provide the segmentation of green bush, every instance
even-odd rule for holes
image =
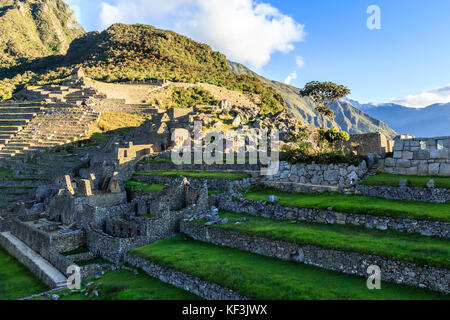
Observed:
[[[194,106],[198,104],[211,105],[218,105],[219,103],[209,91],[197,86],[195,87],[184,88],[176,87],[171,87],[171,94],[176,108],[189,108]]]
[[[280,160],[288,162],[292,164],[301,163],[312,164],[310,163],[323,164],[335,164],[344,163],[357,166],[365,159],[361,156],[349,155],[344,155],[334,152],[330,152],[315,154],[306,154],[300,149],[293,150],[280,153]]]
[[[338,141],[347,141],[350,139],[350,135],[347,132],[343,131],[339,131],[333,128],[327,130],[322,128],[318,130],[319,136],[319,140],[323,141],[327,141],[328,143],[332,144]]]

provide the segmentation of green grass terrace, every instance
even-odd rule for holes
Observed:
[[[0,177],[4,176],[8,176],[12,174],[12,170],[7,169],[3,168],[0,167]]]
[[[435,181],[435,188],[443,188],[450,189],[450,177],[434,176],[417,176],[401,175],[397,175],[385,173],[377,173],[376,175],[368,177],[359,183],[363,185],[374,186],[385,186],[383,185],[398,187],[401,180],[409,180],[409,186],[414,187],[419,187],[426,188],[428,183],[431,179]]]
[[[83,282],[82,289],[88,287],[84,286],[91,281],[92,285],[88,288],[96,288],[98,292],[98,296],[91,296],[88,300],[199,300],[200,298],[195,295],[165,283],[155,278],[149,276],[141,271],[138,275],[126,270],[108,271],[101,279],[88,278]],[[63,290],[56,293],[60,296],[60,300],[87,300],[87,297],[82,293],[70,294],[64,297],[63,292],[68,292],[71,290]],[[38,298],[34,300],[41,300],[44,298]]]
[[[49,288],[31,273],[26,267],[21,264],[13,257],[7,253],[4,249],[0,247],[0,300],[13,300],[22,298],[47,291]]]
[[[211,226],[217,228],[265,238],[273,240],[280,240],[301,245],[308,244],[333,249],[363,253],[387,257],[397,260],[403,260],[422,265],[431,265],[439,267],[450,268],[450,240],[429,237],[392,231],[383,231],[350,225],[329,225],[316,223],[298,222],[294,224],[290,221],[278,221],[273,219],[226,212],[220,212],[221,218],[227,218],[232,222],[247,218],[248,222],[237,225],[233,223]],[[195,223],[205,223],[201,219]]]
[[[240,180],[248,178],[251,178],[251,175],[246,173],[223,172],[201,171],[154,171],[150,172],[136,172],[135,175],[138,176],[155,176],[170,177],[174,177],[183,176],[189,178],[214,179],[235,180]]]
[[[413,201],[394,200],[356,195],[350,195],[327,192],[311,194],[293,193],[284,192],[273,188],[258,188],[245,193],[244,198],[257,201],[266,201],[269,195],[274,195],[278,197],[280,205],[303,208],[320,209],[325,209],[332,207],[335,211],[356,214],[366,214],[378,216],[387,216],[397,218],[402,218],[435,221],[450,222],[450,204],[444,204]]]
[[[153,184],[149,183],[130,180],[124,183],[125,187],[134,191],[139,191],[147,193],[157,193],[161,192],[164,187],[164,185],[160,184]],[[215,194],[219,194],[220,192],[221,191],[212,190],[208,190],[208,194],[212,195]]]
[[[399,300],[448,299],[447,296],[422,289],[382,282],[382,290],[368,290],[366,286],[366,278],[348,275],[309,266],[266,257],[229,248],[216,246],[190,239],[184,235],[180,234],[172,238],[155,243],[148,246],[132,250],[131,253],[167,268],[171,268],[198,277],[203,280],[228,288],[251,299],[274,300]]]
[[[140,191],[148,193],[157,193],[161,192],[164,187],[164,185],[160,184],[154,184],[143,182],[134,181],[130,180],[131,181],[127,181],[124,183],[125,187],[135,191]]]

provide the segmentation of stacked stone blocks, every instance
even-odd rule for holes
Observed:
[[[381,162],[381,166],[385,172],[389,173],[407,175],[429,175],[450,176],[450,156],[449,152],[450,146],[450,137],[436,137],[434,138],[421,138],[397,139],[395,143],[393,157],[390,157]]]

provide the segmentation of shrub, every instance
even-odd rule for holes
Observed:
[[[218,105],[219,103],[209,91],[197,86],[195,87],[184,88],[178,87],[173,87],[170,89],[173,100],[175,104],[174,107],[179,108],[189,108],[194,106],[198,104],[213,105]]]
[[[334,152],[330,152],[315,154],[305,154],[302,150],[298,149],[280,153],[280,160],[288,162],[292,164],[301,163],[312,164],[310,163],[323,164],[335,164],[344,163],[357,166],[365,159],[361,156],[349,155],[344,155]]]
[[[350,135],[347,132],[343,131],[339,131],[333,128],[327,130],[322,128],[318,130],[319,136],[319,140],[323,141],[327,141],[328,143],[332,144],[338,141],[347,141],[350,139]]]

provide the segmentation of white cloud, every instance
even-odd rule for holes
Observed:
[[[285,80],[284,81],[285,84],[290,85],[292,81],[292,80],[297,79],[297,74],[295,70],[294,72],[287,76]]]
[[[67,3],[73,11],[78,22],[81,23],[81,8],[76,0],[66,0]]]
[[[401,99],[395,98],[391,99],[391,102],[409,107],[416,108],[422,108],[427,107],[433,104],[444,103],[450,103],[450,85],[445,86],[426,91],[416,95],[409,95],[406,97]]]
[[[268,63],[272,54],[276,52],[288,53],[294,49],[294,44],[304,39],[304,26],[298,23],[292,18],[282,13],[276,8],[269,4],[253,0],[167,0],[163,1],[155,0],[115,0],[113,5],[103,2],[100,18],[102,28],[106,28],[115,22],[132,23],[146,23],[173,30],[189,36],[195,40],[207,43],[217,50],[226,54],[229,59],[243,63],[249,63],[254,67],[258,69]]]
[[[115,23],[123,21],[124,18],[119,8],[104,2],[102,2],[101,7],[100,19],[102,24],[103,29]]]
[[[296,56],[296,63],[299,68],[303,68],[305,64],[304,59],[304,58],[300,56]]]

